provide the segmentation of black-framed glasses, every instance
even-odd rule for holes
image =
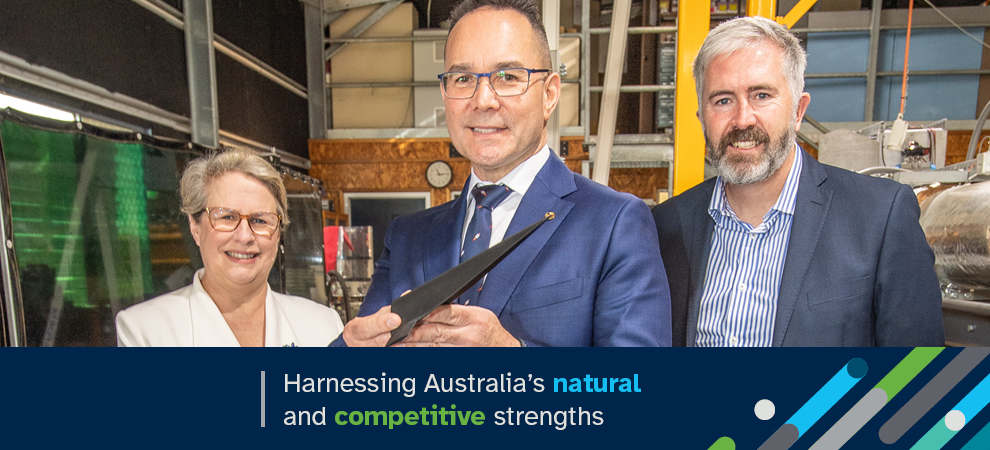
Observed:
[[[452,99],[467,99],[472,97],[476,92],[481,78],[487,77],[492,88],[499,97],[508,97],[521,95],[528,91],[531,73],[551,73],[550,69],[507,68],[485,73],[478,73],[458,71],[448,72],[438,75],[444,95]]]
[[[259,212],[247,215],[241,214],[237,211],[232,209],[220,207],[208,207],[204,209],[213,229],[223,232],[234,231],[242,220],[247,219],[247,223],[254,234],[261,236],[272,236],[278,229],[282,218],[279,214],[268,212]]]

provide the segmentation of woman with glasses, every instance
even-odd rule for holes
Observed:
[[[196,159],[187,166],[180,183],[182,210],[188,217],[191,234],[200,250],[204,267],[196,272],[191,285],[130,307],[120,312],[116,319],[118,346],[327,346],[344,328],[338,314],[333,310],[310,300],[274,292],[266,282],[275,259],[282,229],[288,225],[286,191],[279,173],[265,160],[249,151],[231,150]]]

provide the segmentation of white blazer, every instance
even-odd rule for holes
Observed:
[[[192,284],[180,289],[134,305],[119,312],[116,317],[116,326],[118,346],[225,347],[238,347],[239,343],[212,299],[202,286],[200,279],[204,269],[199,269],[196,273]],[[301,346],[326,346],[342,332],[343,324],[336,311],[313,301],[300,297],[276,293],[268,286],[265,307],[265,347]]]

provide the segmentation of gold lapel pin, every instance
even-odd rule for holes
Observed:
[[[553,212],[548,212],[545,214],[545,218],[548,220],[553,220],[555,217],[555,213]]]

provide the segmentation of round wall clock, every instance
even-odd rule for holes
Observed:
[[[452,170],[450,166],[447,162],[440,160],[431,163],[428,167],[425,174],[427,182],[434,188],[441,189],[447,187],[452,180]]]

